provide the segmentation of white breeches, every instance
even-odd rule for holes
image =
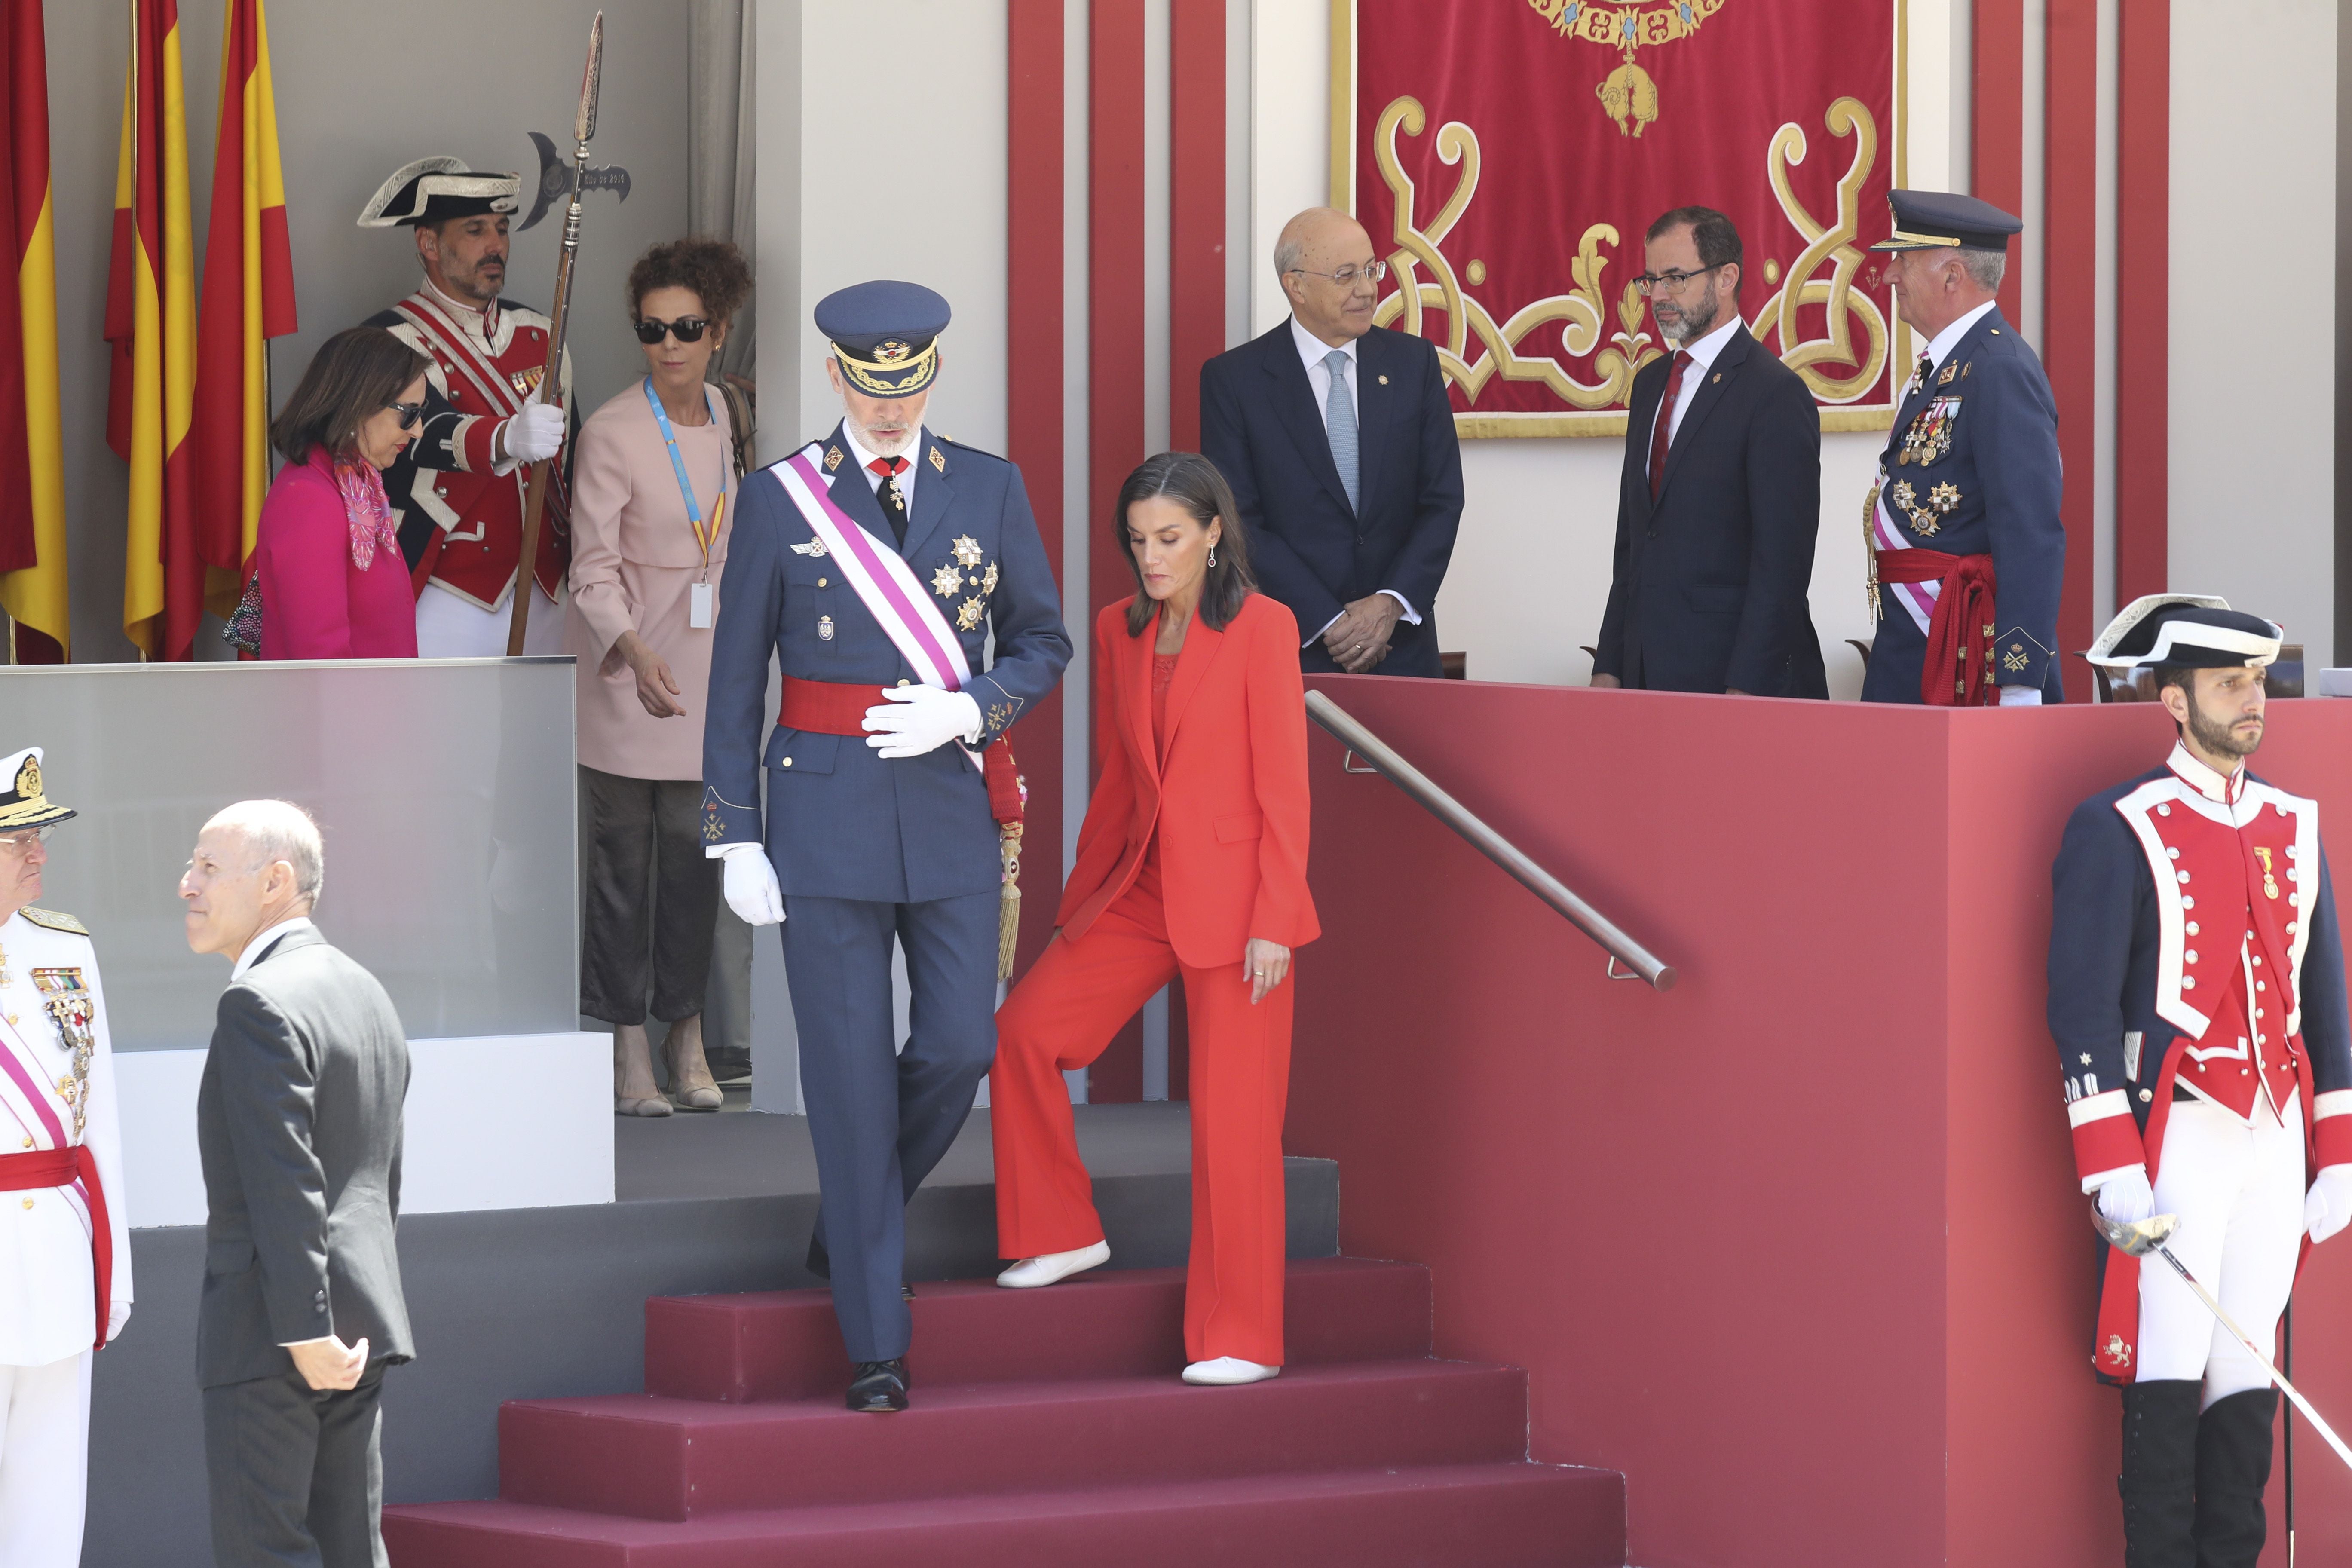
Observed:
[[[0,1568],[74,1568],[80,1562],[86,1500],[91,1350],[39,1367],[0,1365]]]
[[[420,658],[496,658],[506,655],[512,608],[511,594],[497,609],[485,610],[461,596],[429,584],[416,602],[416,626]],[[556,655],[563,652],[565,610],[534,586],[524,646],[525,655]]]
[[[2157,1214],[2179,1215],[2181,1223],[2168,1245],[2263,1351],[2275,1360],[2275,1330],[2293,1287],[2302,1233],[2305,1190],[2305,1140],[2299,1097],[2290,1096],[2283,1126],[2263,1107],[2251,1129],[2226,1110],[2200,1100],[2181,1100],[2172,1106],[2154,1193]],[[2138,1380],[2202,1380],[2204,1406],[2231,1394],[2269,1385],[2269,1377],[2161,1258],[2151,1254],[2139,1264]]]

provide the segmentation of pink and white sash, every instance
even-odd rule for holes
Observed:
[[[0,1022],[0,1130],[11,1120],[22,1127],[22,1136],[7,1140],[12,1152],[29,1138],[31,1149],[65,1149],[74,1145],[72,1106],[61,1098],[32,1047],[11,1027]],[[78,1180],[66,1188],[87,1231],[91,1224],[88,1198]]]

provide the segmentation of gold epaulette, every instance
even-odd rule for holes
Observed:
[[[88,929],[77,919],[69,914],[25,905],[17,911],[30,922],[47,929],[84,936],[89,936]]]

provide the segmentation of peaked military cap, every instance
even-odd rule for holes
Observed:
[[[1893,222],[1892,235],[1869,247],[1877,252],[1947,247],[2006,252],[2009,237],[2021,232],[2023,221],[1976,197],[1960,194],[1893,189],[1888,195]]]
[[[0,832],[15,831],[59,822],[77,816],[75,811],[47,800],[41,765],[43,751],[36,746],[0,760]]]
[[[2199,668],[2266,667],[2277,658],[2284,635],[2282,626],[2252,615],[2230,609],[2225,599],[2210,595],[2152,595],[2134,601],[2103,630],[2087,656],[2090,662],[2112,669],[2159,667]]]
[[[884,398],[909,396],[930,384],[937,372],[936,339],[951,320],[950,303],[936,291],[913,282],[875,280],[839,289],[821,299],[814,310],[814,322],[832,342],[836,358],[850,384],[866,395]]]
[[[440,223],[448,219],[487,214],[510,214],[518,209],[519,174],[471,171],[457,157],[442,155],[417,160],[395,171],[374,193],[357,219],[360,226],[389,226]]]

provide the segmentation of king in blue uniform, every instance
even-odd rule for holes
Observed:
[[[911,1318],[902,1293],[905,1203],[960,1131],[993,1057],[1001,877],[998,821],[1012,778],[982,774],[1008,728],[1052,689],[1071,656],[1055,584],[1018,469],[1012,463],[932,435],[922,422],[950,308],[935,291],[910,283],[873,281],[822,300],[814,318],[835,348],[827,373],[845,408],[832,434],[746,481],[719,591],[706,720],[704,834],[709,854],[724,859],[728,902],[753,924],[780,921],[822,1196],[811,1267],[828,1271],[853,1377],[852,1409],[903,1410]],[[911,1032],[901,1052],[894,1037],[891,957],[901,948],[911,991]],[[772,730],[765,706],[771,657],[782,665],[784,705]]]
[[[2055,653],[2065,541],[2060,512],[2063,487],[2054,400],[2039,359],[1997,307],[2009,237],[2023,227],[2020,220],[1976,198],[1949,193],[1892,191],[1893,234],[1871,248],[1890,254],[1885,268],[1902,319],[1927,341],[1893,427],[1865,511],[1871,607],[1878,626],[1864,687],[1864,700],[1948,705],[2027,704],[2063,700]]]

